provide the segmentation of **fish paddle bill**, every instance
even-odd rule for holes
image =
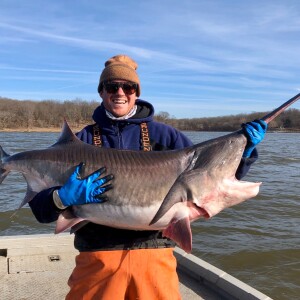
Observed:
[[[263,120],[267,123],[269,123],[280,114],[285,110],[291,105],[300,99],[300,93],[299,93],[293,97],[274,110],[270,113],[261,118]]]

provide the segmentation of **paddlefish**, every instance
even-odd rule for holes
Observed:
[[[58,141],[48,148],[41,150],[24,151],[13,155],[7,154],[0,145],[0,184],[11,171],[18,171],[22,173],[27,183],[27,191],[20,207],[32,200],[36,194],[45,189],[56,186],[62,186],[80,163],[84,161],[85,165],[82,176],[87,176],[102,167],[106,168],[108,174],[114,174],[113,189],[106,192],[109,201],[103,203],[72,206],[63,211],[58,218],[55,232],[59,233],[70,228],[74,229],[90,222],[123,229],[142,230],[161,230],[163,235],[175,241],[179,247],[189,253],[192,249],[192,235],[190,223],[202,217],[207,218],[213,217],[224,209],[240,203],[257,195],[262,182],[250,182],[238,180],[235,175],[243,154],[247,141],[242,129],[226,135],[179,150],[152,152],[124,150],[101,148],[87,144],[79,140],[65,121]],[[261,119],[268,123],[289,106],[300,98],[300,93]]]

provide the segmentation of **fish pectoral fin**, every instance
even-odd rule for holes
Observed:
[[[68,229],[83,221],[84,221],[84,219],[76,217],[73,214],[69,209],[67,209],[60,214],[56,223],[55,234],[57,234],[67,230]]]
[[[188,253],[191,253],[192,249],[192,234],[190,225],[190,221],[188,217],[186,217],[170,223],[167,228],[162,231],[163,236],[167,237],[176,242],[180,248],[181,248]]]

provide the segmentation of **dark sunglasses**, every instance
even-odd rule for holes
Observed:
[[[120,87],[122,88],[125,94],[130,95],[136,92],[138,85],[135,83],[131,83],[113,82],[107,82],[109,83],[104,83],[104,86],[107,92],[113,94],[117,92]]]

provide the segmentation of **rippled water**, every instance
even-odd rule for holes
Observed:
[[[300,164],[300,133],[268,133],[264,141],[258,147],[260,157],[243,180],[263,182],[259,195],[255,198],[222,212],[210,220],[199,220],[193,224],[193,253],[270,296],[275,299],[300,299]],[[26,193],[26,183],[20,174],[15,173],[9,175],[0,186],[0,235],[9,235],[47,233],[53,232],[54,224],[38,224],[28,207],[17,210],[16,209]],[[55,142],[58,137],[57,133],[0,133],[0,143],[6,152],[13,153],[31,149],[42,149]],[[199,142],[222,135],[224,133],[185,132],[194,142]]]

